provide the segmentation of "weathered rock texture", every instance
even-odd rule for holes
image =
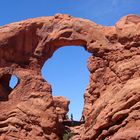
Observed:
[[[84,95],[84,105],[83,114],[85,117],[85,124],[81,126],[81,131],[79,135],[71,138],[77,140],[133,140],[131,139],[140,140],[140,57],[140,17],[135,15],[129,15],[123,18],[113,26],[109,27],[98,25],[88,20],[76,18],[66,15],[62,15],[58,14],[53,17],[43,17],[14,23],[0,27],[0,139],[5,140],[60,140],[63,134],[63,126],[59,120],[59,113],[67,113],[67,109],[68,101],[63,98],[62,109],[61,108],[62,97],[52,97],[51,87],[41,76],[41,69],[45,61],[50,58],[59,47],[70,45],[75,45],[84,47],[86,51],[90,52],[91,56],[88,61],[88,68],[90,72],[90,79],[89,84]],[[16,87],[12,90],[9,86],[9,82],[11,75],[15,75],[18,77],[19,81]],[[61,112],[58,111],[58,107],[61,111]]]
[[[54,105],[56,112],[58,116],[59,121],[61,121],[61,122],[67,119],[69,118],[66,118],[67,114],[69,110],[68,106],[69,106],[70,101],[69,101],[65,98],[61,96],[53,96]]]

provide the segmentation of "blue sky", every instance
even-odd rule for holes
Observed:
[[[57,0],[11,0],[13,1],[7,0],[1,0],[0,3],[1,6],[0,11],[0,26],[6,24],[17,21],[23,20],[29,18],[44,16],[51,16],[57,13],[69,14],[76,17],[85,18],[93,21],[99,24],[108,26],[113,25],[123,16],[129,14],[135,14],[140,15],[140,0],[103,0],[105,1],[97,0]],[[89,75],[88,71],[86,67],[86,61],[90,54],[87,53],[83,48],[77,47],[67,47],[65,48],[61,48],[57,51],[55,53],[51,59],[47,62],[45,64],[43,68],[42,73],[45,79],[52,85],[53,89],[53,95],[62,95],[66,97],[71,100],[70,113],[73,113],[75,119],[80,119],[83,105],[83,95],[84,91],[89,79]],[[10,84],[13,84],[14,79]]]

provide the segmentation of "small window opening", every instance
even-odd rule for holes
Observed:
[[[15,88],[18,83],[18,78],[14,75],[12,75],[10,81],[9,85],[13,90]]]
[[[18,78],[14,75],[6,74],[1,77],[0,78],[0,101],[8,101],[8,97],[9,95],[12,91],[17,85],[18,83]]]

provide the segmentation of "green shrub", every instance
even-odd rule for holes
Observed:
[[[68,140],[76,134],[69,132],[65,133],[64,132],[63,139],[61,140]]]

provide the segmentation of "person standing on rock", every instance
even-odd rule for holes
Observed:
[[[85,122],[85,116],[83,114],[80,121],[82,122]]]
[[[73,121],[73,114],[71,114],[71,121]]]
[[[71,126],[73,126],[74,125],[73,114],[71,112]]]

